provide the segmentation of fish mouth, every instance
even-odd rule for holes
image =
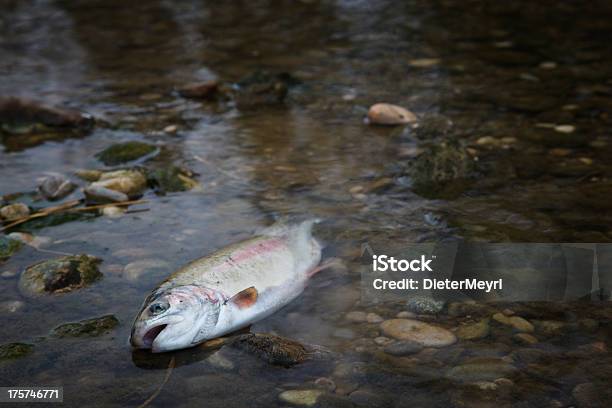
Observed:
[[[152,348],[153,344],[155,340],[159,335],[168,325],[166,324],[162,324],[153,327],[148,330],[145,334],[142,339],[144,347],[145,348]]]

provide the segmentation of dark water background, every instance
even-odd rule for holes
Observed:
[[[508,330],[497,329],[486,340],[466,342],[397,365],[377,357],[377,325],[350,325],[342,316],[352,309],[373,311],[388,319],[404,308],[401,304],[359,305],[359,275],[351,266],[364,242],[401,249],[404,243],[466,238],[499,242],[609,242],[612,238],[612,145],[610,140],[612,100],[612,7],[609,2],[347,1],[127,2],[117,1],[5,1],[0,5],[0,94],[24,96],[86,111],[107,123],[86,136],[33,143],[5,139],[0,147],[0,194],[33,190],[44,172],[71,174],[76,168],[104,168],[93,155],[113,143],[130,140],[149,141],[164,148],[156,163],[186,165],[199,174],[200,190],[158,196],[146,193],[148,211],[116,218],[96,217],[36,230],[35,234],[50,238],[52,250],[102,257],[103,281],[75,293],[34,300],[20,297],[15,276],[2,277],[0,300],[25,302],[16,313],[2,311],[0,342],[27,342],[36,345],[32,355],[1,365],[0,385],[63,385],[66,405],[135,406],[145,400],[162,380],[168,357],[133,356],[127,342],[131,321],[145,295],[175,267],[243,237],[280,215],[312,214],[327,219],[319,234],[329,244],[327,254],[343,258],[348,268],[320,275],[296,302],[252,328],[328,347],[340,354],[331,361],[309,363],[290,369],[272,367],[238,351],[222,349],[211,361],[209,353],[191,349],[178,354],[179,365],[153,406],[277,406],[281,390],[311,387],[316,377],[332,377],[339,390],[320,404],[347,406],[360,400],[349,395],[355,389],[375,395],[380,406],[569,406],[577,402],[575,386],[586,383],[601,391],[609,388],[612,366],[609,351],[611,310],[608,303],[556,303],[552,305],[512,305],[524,317],[575,322],[592,318],[597,327],[540,337],[538,346],[517,346]],[[454,122],[448,136],[463,142],[477,159],[476,174],[447,191],[414,190],[408,170],[414,148],[427,148],[429,141],[415,137],[409,129],[368,127],[361,122],[370,105],[381,101],[403,105],[422,117],[446,118]],[[259,69],[290,73],[301,80],[282,105],[243,110],[227,104],[204,104],[182,98],[173,89],[190,82],[211,79],[233,82]],[[472,357],[505,359],[515,366],[511,391],[485,391],[448,380],[444,372]],[[112,333],[97,338],[68,340],[51,338],[48,333],[58,324],[113,313],[121,323]],[[15,272],[50,255],[24,248],[0,269]],[[156,266],[131,279],[122,269],[132,262],[145,260]],[[430,320],[454,328],[467,317],[443,314]],[[575,127],[571,134],[554,130],[561,124]],[[171,124],[179,127],[176,135],[162,131]],[[388,179],[383,188],[367,189],[375,182]]]

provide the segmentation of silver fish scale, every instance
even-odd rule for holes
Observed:
[[[297,271],[294,255],[289,247],[281,238],[265,236],[258,236],[237,244],[231,245],[190,263],[174,273],[160,285],[159,290],[165,290],[177,286],[194,284],[218,290],[230,297],[244,289],[254,286],[260,293],[271,287],[283,285],[288,280],[297,278],[293,274]]]

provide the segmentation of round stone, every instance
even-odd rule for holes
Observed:
[[[456,337],[453,333],[446,329],[423,322],[411,319],[393,319],[382,322],[380,327],[384,334],[399,340],[412,341],[420,344],[425,347],[443,347],[456,343]]]
[[[312,389],[308,390],[288,390],[283,392],[279,395],[279,399],[284,402],[296,405],[307,406],[312,406],[316,404],[318,397],[324,393],[324,391],[319,389]]]

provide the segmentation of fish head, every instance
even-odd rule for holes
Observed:
[[[186,285],[153,292],[145,301],[141,310],[134,322],[131,333],[130,342],[135,348],[148,349],[155,353],[191,347],[197,343],[195,339],[202,337],[202,333],[213,332],[217,323],[222,302],[212,290],[194,285]]]

